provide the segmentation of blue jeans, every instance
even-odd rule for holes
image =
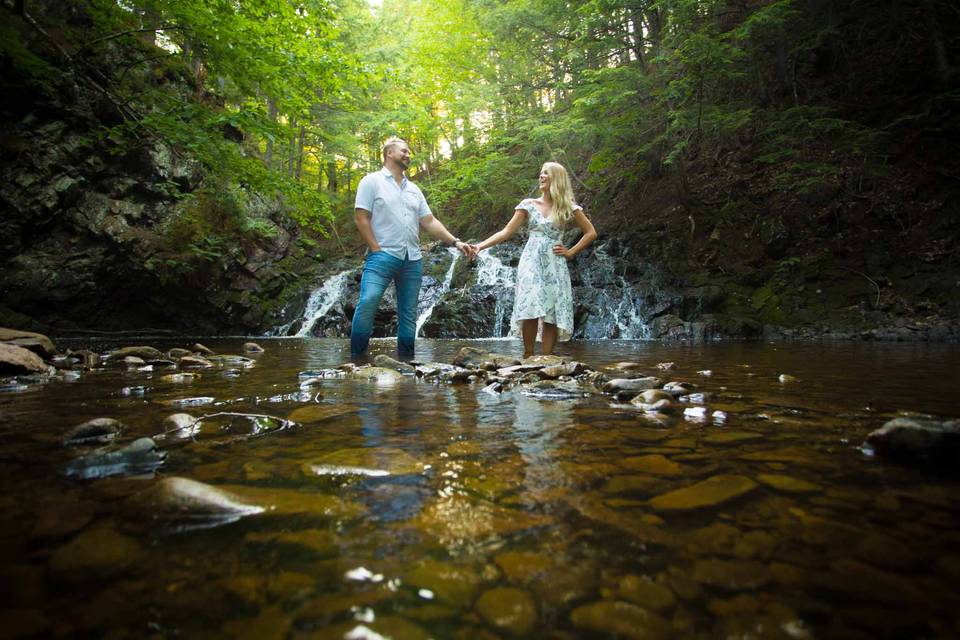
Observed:
[[[361,280],[359,300],[353,315],[351,331],[351,357],[359,357],[366,354],[377,308],[384,293],[391,280],[395,283],[398,322],[397,331],[398,354],[402,357],[412,357],[414,353],[418,300],[423,270],[423,259],[414,261],[397,258],[383,251],[369,253],[366,258]]]

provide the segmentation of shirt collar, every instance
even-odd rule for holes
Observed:
[[[388,168],[384,166],[380,172],[384,177],[389,179],[396,184],[392,174]],[[402,189],[407,183],[408,179],[404,172],[402,183],[398,186]]]

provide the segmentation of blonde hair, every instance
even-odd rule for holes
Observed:
[[[573,188],[567,171],[561,164],[554,162],[545,162],[542,169],[546,170],[549,178],[549,195],[552,202],[554,223],[560,226],[565,226],[573,217],[573,213],[577,206],[574,200]]]
[[[383,143],[382,150],[382,157],[384,162],[386,162],[387,152],[394,147],[400,144],[407,144],[405,140],[395,136],[391,136]]]

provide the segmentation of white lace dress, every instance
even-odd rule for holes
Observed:
[[[531,200],[523,200],[515,209],[527,211],[527,226],[529,237],[521,255],[517,269],[515,300],[511,321],[511,336],[521,336],[521,321],[525,319],[543,318],[539,324],[537,339],[541,340],[543,321],[558,326],[558,341],[568,341],[573,331],[573,308],[571,282],[566,259],[553,253],[553,246],[561,242],[562,231],[549,219],[545,218]]]

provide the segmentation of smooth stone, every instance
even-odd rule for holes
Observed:
[[[632,472],[643,473],[660,476],[678,476],[683,474],[685,470],[684,466],[671,461],[663,455],[654,454],[644,456],[628,457],[620,460],[620,466]]]
[[[659,389],[647,389],[642,391],[630,401],[634,404],[652,404],[662,400],[672,401],[676,398],[671,394]]]
[[[755,558],[763,560],[767,560],[772,556],[777,544],[776,538],[767,532],[758,530],[745,533],[737,542],[733,550],[734,556],[740,559],[748,559]]]
[[[364,507],[356,503],[346,501],[337,496],[298,489],[287,489],[256,487],[248,485],[220,485],[220,489],[236,495],[246,503],[261,505],[265,508],[264,515],[275,515],[279,516],[296,515],[320,518],[324,520],[351,520],[362,516],[365,512]]]
[[[555,365],[546,366],[539,371],[540,375],[547,378],[555,379],[564,376],[576,376],[584,370],[582,363],[572,361],[566,363]]]
[[[383,354],[379,354],[373,357],[372,364],[376,367],[391,369],[403,373],[412,374],[416,372],[416,367],[413,365],[399,361]]]
[[[8,328],[0,327],[0,343],[10,344],[25,348],[36,353],[41,358],[45,357],[49,358],[57,352],[54,344],[50,338],[43,334]]]
[[[548,400],[557,400],[579,398],[589,395],[589,392],[575,382],[569,381],[543,380],[527,384],[523,384],[520,388],[520,393],[526,396]]]
[[[549,516],[527,513],[455,494],[449,497],[436,499],[423,508],[414,520],[419,529],[426,535],[436,538],[448,546],[462,546],[486,542],[492,539],[525,530],[554,523]]]
[[[230,522],[245,516],[257,514],[265,511],[264,507],[248,503],[238,496],[218,487],[182,477],[168,477],[156,482],[153,486],[128,498],[125,504],[129,510],[149,518],[173,522],[216,523],[220,521]]]
[[[659,615],[637,605],[620,601],[601,601],[576,607],[570,614],[570,620],[574,627],[579,630],[638,640],[653,640],[673,637],[671,625]]]
[[[754,561],[729,561],[717,559],[702,559],[694,562],[692,575],[694,580],[701,584],[731,590],[750,590],[759,588],[770,582],[772,578],[770,570],[766,564]]]
[[[99,445],[111,443],[116,437],[124,432],[125,428],[124,424],[118,420],[106,417],[93,419],[71,428],[64,436],[64,446]]]
[[[550,557],[540,554],[529,552],[508,552],[497,555],[494,559],[496,565],[502,570],[508,581],[517,584],[524,584],[537,579],[549,570],[553,565],[553,561]]]
[[[206,355],[214,355],[215,353],[214,351],[204,345],[200,343],[197,343],[192,346],[192,352],[201,354]]]
[[[202,423],[198,419],[191,415],[186,413],[175,413],[167,416],[163,421],[162,425],[164,435],[172,435],[179,438],[186,438],[194,436]]]
[[[254,342],[247,342],[242,345],[242,350],[246,353],[262,353],[266,350],[262,346]]]
[[[537,610],[533,597],[526,591],[515,588],[500,587],[486,591],[480,596],[476,604],[476,610],[485,621],[496,629],[505,631],[515,636],[525,636],[533,630],[537,620]]]
[[[106,361],[110,363],[123,360],[128,357],[134,357],[142,359],[144,361],[163,359],[163,353],[153,347],[145,346],[129,346],[113,351],[107,354]]]
[[[52,572],[71,580],[85,580],[100,579],[120,575],[141,562],[143,552],[140,544],[132,538],[122,535],[111,529],[97,528],[84,531],[68,543],[58,548],[49,559],[49,566]]]
[[[605,393],[614,393],[620,391],[642,391],[659,388],[662,385],[660,379],[653,377],[644,377],[640,378],[617,378],[607,381],[602,388]]]
[[[354,380],[363,381],[373,381],[377,384],[392,384],[403,380],[404,376],[396,370],[380,367],[360,367],[349,373],[347,377]]]
[[[753,614],[759,611],[761,606],[759,600],[752,596],[746,594],[742,594],[726,600],[720,599],[711,599],[707,605],[708,610],[715,615],[722,617],[727,617],[737,615]]]
[[[452,363],[457,366],[467,368],[481,366],[489,357],[489,352],[475,347],[466,346],[461,348],[453,358]],[[373,361],[376,363],[376,359]]]
[[[661,511],[680,511],[691,510],[715,506],[747,494],[757,488],[757,483],[744,476],[723,474],[711,477],[704,481],[654,497],[649,502],[650,506]]]
[[[561,356],[551,355],[535,355],[524,359],[520,363],[524,365],[544,367],[560,365],[565,363],[568,361]]]
[[[646,493],[650,491],[661,484],[661,480],[657,477],[649,476],[623,475],[611,477],[603,486],[602,489],[603,494],[612,495],[630,493]]]
[[[73,459],[67,465],[65,470],[66,476],[75,476],[83,479],[100,478],[118,474],[135,475],[152,473],[163,463],[166,453],[157,449],[154,439],[149,438],[139,438],[125,447],[111,451],[94,453]]]
[[[816,463],[817,461],[814,451],[797,447],[786,447],[779,449],[754,452],[741,455],[739,459],[751,461],[799,463],[807,464]]]
[[[94,519],[94,508],[92,504],[70,501],[47,505],[46,509],[41,512],[34,523],[31,533],[33,537],[41,539],[48,538],[62,538],[80,531]]]
[[[665,586],[652,581],[649,577],[630,574],[621,579],[617,592],[619,598],[639,605],[657,612],[661,612],[672,607],[676,604],[676,597],[670,589]]]
[[[186,368],[211,368],[217,365],[207,359],[199,356],[187,355],[179,358],[179,366]]]
[[[171,348],[167,353],[168,357],[173,360],[178,360],[184,357],[191,356],[194,354],[189,350],[181,348]]]
[[[610,368],[623,371],[633,371],[645,369],[646,365],[636,362],[619,362],[615,364]]]
[[[729,524],[722,522],[714,522],[707,526],[682,535],[682,541],[687,552],[693,556],[716,555],[733,555],[737,543],[741,536],[740,530]]]
[[[789,476],[776,474],[759,474],[756,479],[762,484],[777,490],[789,493],[815,493],[823,490],[823,486],[800,479]]]
[[[887,422],[880,428],[872,432],[866,437],[865,446],[871,447],[879,455],[908,462],[925,460],[946,465],[956,465],[960,460],[960,420],[939,420],[915,417],[898,417]]]
[[[471,568],[460,566],[429,559],[425,559],[403,576],[403,581],[416,588],[429,590],[438,602],[445,603],[460,609],[467,607],[473,602],[481,582],[481,577]]]
[[[23,374],[42,373],[46,373],[48,369],[42,358],[32,351],[24,347],[6,343],[0,343],[0,373]]]
[[[167,374],[160,377],[160,381],[179,384],[182,383],[191,383],[201,378],[201,374],[192,372],[183,372],[179,373]]]
[[[384,471],[392,475],[420,474],[425,467],[422,463],[405,451],[391,448],[372,448],[360,447],[358,448],[345,448],[330,452],[311,460],[310,466],[343,467]]]

